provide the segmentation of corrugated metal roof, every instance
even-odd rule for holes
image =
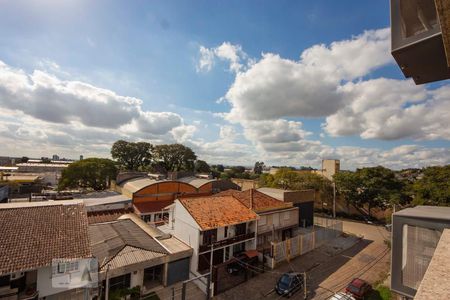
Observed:
[[[124,246],[108,263],[110,269],[115,269],[123,267],[134,264],[142,263],[153,259],[165,256],[166,254],[147,250],[131,246]],[[107,266],[108,265],[104,265],[104,266],[100,268],[101,271],[106,270]]]
[[[100,266],[104,265],[124,249],[125,246],[130,246],[163,254],[163,255],[168,254],[168,251],[156,241],[153,237],[148,234],[130,219],[121,219],[114,222],[108,223],[94,224],[89,226],[89,233],[92,251],[94,256],[98,259]]]
[[[150,185],[151,185],[162,181],[160,181],[148,178],[137,178],[126,181],[122,186],[122,190],[132,194]]]
[[[212,182],[217,180],[213,179],[207,179],[190,176],[191,177],[187,177],[179,178],[178,181],[190,184],[197,188],[198,188],[207,183]]]

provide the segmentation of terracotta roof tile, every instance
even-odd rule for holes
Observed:
[[[209,197],[187,198],[177,199],[184,206],[199,225],[202,230],[206,230],[224,226],[242,223],[257,219],[257,215],[252,211],[246,207],[239,201],[235,198],[231,196],[207,196]]]
[[[256,212],[261,212],[275,210],[284,209],[293,207],[293,204],[289,202],[284,202],[265,194],[254,189],[250,189],[245,191],[229,190],[218,193],[213,196],[232,196],[238,200],[247,207],[251,209]]]
[[[77,204],[73,205],[53,205],[26,207],[4,208],[0,208],[0,275],[20,271],[29,270],[51,265],[52,259],[57,258],[87,258],[92,256],[89,244],[88,230],[88,222],[85,210],[83,204]]]

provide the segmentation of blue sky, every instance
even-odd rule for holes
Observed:
[[[2,1],[0,7],[0,103],[3,110],[0,119],[0,140],[7,146],[0,150],[0,155],[48,156],[54,153],[69,157],[86,156],[108,156],[110,144],[116,139],[145,140],[155,143],[180,142],[191,146],[202,159],[215,163],[252,165],[255,160],[264,160],[267,164],[308,165],[318,167],[322,158],[337,157],[346,168],[381,164],[395,168],[449,163],[449,90],[447,82],[418,87],[403,78],[389,51],[389,5],[387,1],[102,1]]]

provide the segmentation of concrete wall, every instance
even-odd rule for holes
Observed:
[[[276,231],[281,228],[285,228],[291,226],[298,226],[298,220],[299,212],[298,208],[292,208],[285,210],[259,214],[260,217],[258,221],[258,234],[261,234],[272,231],[273,227]]]
[[[68,290],[67,289],[57,288],[53,288],[52,285],[52,270],[51,266],[47,266],[49,267],[45,267],[38,269],[37,280],[37,289],[39,292],[39,298],[63,292]]]
[[[130,283],[130,287],[132,288],[138,286],[142,287],[143,285],[144,273],[144,269],[140,269],[133,272],[131,272]]]
[[[190,268],[192,272],[196,272],[198,265],[198,249],[200,241],[200,229],[198,225],[192,217],[179,201],[175,201],[175,205],[174,214],[175,218],[174,227],[174,235],[180,240],[192,248],[193,248],[193,253],[191,261]]]

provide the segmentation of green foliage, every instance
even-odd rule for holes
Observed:
[[[253,172],[256,174],[262,174],[264,167],[264,162],[262,162],[256,161],[254,167]]]
[[[115,178],[118,171],[114,162],[108,159],[96,158],[90,158],[72,163],[67,169],[63,170],[61,178],[58,185],[58,189],[61,190],[67,188],[88,188],[96,190],[103,190],[107,188],[110,180]]]
[[[377,285],[379,286],[375,287],[371,294],[369,295],[368,300],[391,300],[392,298],[392,294],[389,288],[385,286],[381,285]]]
[[[152,160],[152,153],[153,147],[150,143],[144,142],[130,142],[119,140],[114,143],[111,149],[112,158],[117,160],[122,168],[126,170],[135,171],[142,170],[149,166]]]
[[[334,179],[339,193],[344,196],[347,202],[357,207],[361,207],[365,204],[367,204],[369,209],[369,216],[372,207],[384,208],[392,204],[397,204],[407,202],[407,197],[404,192],[404,185],[400,180],[396,178],[395,173],[391,170],[380,166],[376,167],[358,169],[354,172],[341,172],[334,175]]]
[[[195,163],[195,172],[200,173],[209,173],[211,172],[211,168],[210,167],[205,161],[201,160],[197,160]]]
[[[181,144],[166,144],[164,145],[159,145],[155,146],[154,151],[155,159],[157,163],[164,167],[166,171],[194,171],[194,162],[197,157],[191,148],[185,146]]]
[[[21,163],[27,163],[29,159],[29,158],[25,156],[23,156],[20,160]]]
[[[450,165],[441,167],[437,166],[425,168],[423,171],[423,177],[417,180],[412,186],[412,191],[414,195],[414,204],[436,205],[441,206],[450,206]]]

